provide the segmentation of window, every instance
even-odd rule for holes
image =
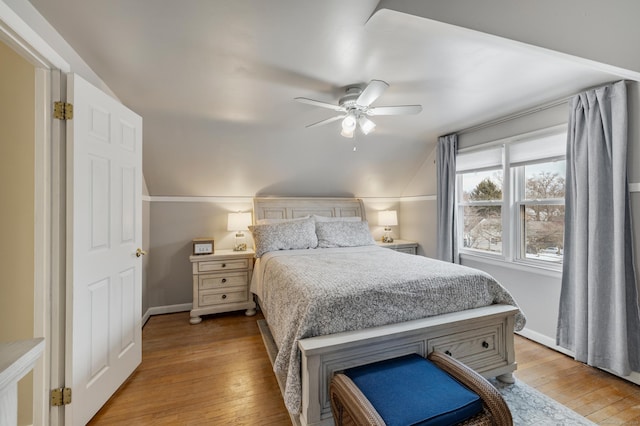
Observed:
[[[519,186],[518,194],[522,194],[517,201],[520,228],[522,233],[519,249],[519,258],[561,263],[563,258],[564,217],[565,213],[564,203],[566,162],[562,160],[521,166],[515,171],[516,181]]]
[[[502,188],[503,170],[490,170],[465,173],[461,175],[459,180],[462,189],[460,193],[462,198],[461,203],[464,219],[463,236],[463,247],[484,251],[502,253],[502,208],[503,192]]]
[[[501,258],[507,261],[544,265],[561,264],[563,256],[565,174],[566,168],[565,156],[566,133],[559,133],[552,133],[520,140],[508,141],[503,145],[463,152],[458,155],[457,166],[458,237],[461,252],[484,254]]]

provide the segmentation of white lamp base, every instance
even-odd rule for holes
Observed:
[[[385,243],[391,243],[395,240],[391,237],[391,228],[389,227],[385,227],[385,232],[382,238],[382,242]]]
[[[236,251],[246,251],[247,249],[246,239],[244,233],[240,232],[239,232],[235,234],[235,241],[233,250]]]

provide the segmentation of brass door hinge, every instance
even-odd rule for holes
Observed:
[[[54,102],[54,118],[61,120],[69,120],[73,119],[73,105],[69,103],[59,102]]]
[[[72,399],[71,397],[72,393],[71,388],[59,388],[51,390],[51,405],[56,406],[67,405],[71,403]]]

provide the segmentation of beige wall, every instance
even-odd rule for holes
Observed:
[[[0,271],[0,341],[8,341],[32,338],[34,326],[34,293],[34,159],[35,71],[33,66],[5,45],[0,42],[0,127],[0,236]],[[20,425],[32,424],[32,375],[28,374],[19,384],[19,408],[18,421]]]

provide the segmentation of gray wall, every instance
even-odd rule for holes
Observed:
[[[191,270],[188,258],[191,252],[191,239],[197,237],[214,237],[216,248],[232,248],[232,234],[226,231],[226,213],[234,211],[251,211],[251,197],[246,197],[237,202],[227,202],[223,196],[210,202],[205,198],[182,201],[178,198],[153,197],[150,206],[150,267],[145,296],[145,309],[191,303]],[[528,318],[525,334],[545,344],[553,346],[560,291],[560,274],[534,268],[516,269],[509,265],[486,261],[477,257],[463,256],[463,264],[485,270],[493,275],[513,294]],[[379,240],[383,229],[377,226],[375,210],[398,209],[400,225],[394,229],[394,237],[417,241],[419,245],[419,254],[435,258],[436,252],[436,170],[434,149],[406,189],[397,199],[364,199],[373,235]],[[568,116],[568,107],[566,103],[512,120],[460,135],[459,146],[464,148],[566,123]],[[629,183],[640,183],[640,138],[640,125],[637,119],[640,112],[640,85],[632,82],[629,87],[630,126],[629,135]],[[634,222],[640,222],[640,192],[632,192],[632,206]],[[636,225],[635,229],[636,241],[639,231]]]
[[[401,198],[401,213],[399,218],[400,230],[403,239],[414,241],[418,242],[418,255],[436,258],[436,233],[437,225],[435,196],[427,196],[429,197]]]
[[[228,212],[251,210],[251,202],[231,202],[199,200],[188,201],[175,198],[176,201],[152,201],[150,213],[150,243],[148,252],[150,264],[146,298],[149,308],[192,303],[192,284],[191,265],[189,258],[192,252],[192,238],[211,237],[215,240],[214,249],[230,249],[233,244],[233,234],[226,231]]]
[[[192,303],[192,285],[191,264],[189,260],[192,250],[192,239],[200,237],[212,237],[214,241],[214,250],[231,249],[234,241],[233,233],[227,231],[227,214],[231,212],[252,210],[252,197],[243,197],[235,199],[197,197],[151,197],[149,234],[150,238],[148,254],[150,265],[143,305],[144,312],[151,308],[159,308],[172,310],[185,310],[184,305]],[[383,228],[377,225],[377,210],[398,210],[399,224],[403,222],[400,201],[393,199],[364,199],[366,214],[374,238],[380,239],[383,233]],[[397,238],[401,236],[398,226],[393,228],[392,235]],[[247,241],[249,246],[254,245],[251,236],[247,231]]]
[[[436,195],[437,191],[436,162],[436,149],[434,148],[402,194],[401,203],[401,215],[399,222],[403,238],[418,242],[418,254],[430,257],[436,257],[436,229],[437,224]]]
[[[143,175],[143,183],[142,222],[142,246],[143,250],[148,250],[150,246],[150,210],[151,208],[148,189]],[[147,285],[150,268],[150,261],[149,256],[144,256],[142,262],[142,281],[141,285],[142,289],[142,312],[143,314],[148,311],[149,306],[147,298]]]

